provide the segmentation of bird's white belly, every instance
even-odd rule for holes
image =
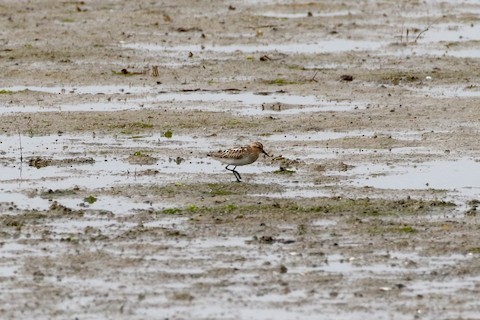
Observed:
[[[239,166],[245,165],[253,163],[256,159],[255,158],[247,157],[242,157],[238,159],[228,158],[222,158],[217,160],[219,160],[223,163],[225,164]]]

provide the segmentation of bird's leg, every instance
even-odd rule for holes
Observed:
[[[237,179],[237,182],[242,182],[241,179],[242,181],[242,177],[241,177],[239,172],[236,170],[234,170],[238,167],[235,167],[232,172],[233,172],[233,173]]]
[[[228,164],[225,168],[227,170],[231,171],[234,175],[237,181],[237,182],[241,182],[241,177],[239,173],[235,170],[236,168],[236,167],[235,165],[233,169],[229,169],[230,164],[229,166]]]
[[[239,172],[235,170],[236,168],[236,167],[235,165],[233,169],[230,169],[226,168],[227,170],[232,171],[232,172],[234,175],[237,181],[237,182],[241,182],[241,177],[239,173],[237,173]]]
[[[235,170],[236,169],[236,165],[235,167],[233,170],[234,174],[236,174],[237,180],[241,180],[242,179],[239,172]]]

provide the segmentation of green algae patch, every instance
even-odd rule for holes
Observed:
[[[164,132],[163,135],[165,138],[170,138],[168,139],[172,138],[173,134],[174,133],[170,130],[168,130]]]
[[[325,213],[333,214],[338,213],[348,213],[363,216],[371,216],[375,217],[382,216],[425,214],[441,208],[452,208],[456,205],[450,202],[434,200],[430,201],[416,200],[411,199],[399,200],[370,199],[366,198],[360,199],[345,199],[343,198],[336,200],[328,198],[318,199],[319,204],[309,207],[303,208],[303,210],[312,211],[322,211]]]
[[[98,199],[95,197],[91,195],[89,196],[85,198],[84,197],[84,202],[91,204],[95,203]]]
[[[40,193],[40,197],[44,198],[45,199],[53,199],[59,197],[65,197],[72,196],[76,195],[78,190],[70,189],[60,189],[52,190],[54,189],[50,189]]]
[[[266,81],[267,84],[274,85],[285,85],[292,84],[296,84],[299,82],[290,81],[283,78],[279,78],[277,79]]]
[[[167,208],[163,210],[162,213],[168,215],[173,215],[178,214],[182,212],[182,209],[178,208]]]
[[[239,192],[233,190],[230,186],[230,185],[215,183],[210,183],[212,184],[208,184],[208,186],[210,189],[208,193],[211,195],[218,196],[222,196],[233,195]]]
[[[252,218],[256,217],[272,221],[306,219],[330,216],[331,217],[346,217],[347,221],[351,219],[380,219],[384,217],[394,217],[423,215],[444,209],[448,210],[455,205],[447,202],[412,200],[386,200],[321,198],[306,200],[301,203],[290,200],[275,200],[259,197],[257,201],[246,201],[236,197],[228,198],[228,202],[221,201],[208,205],[189,205],[184,207],[165,209],[162,213],[169,214],[186,214],[213,215],[234,214],[242,218],[247,216]],[[402,233],[407,234],[418,233],[418,229],[412,226],[404,224],[383,226],[373,223],[369,232],[374,234],[381,233]]]
[[[273,171],[274,174],[291,175],[295,173],[296,173],[296,171],[287,169],[282,167],[278,170]]]

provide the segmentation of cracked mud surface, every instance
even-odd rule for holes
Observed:
[[[182,1],[169,2],[127,1],[11,2],[0,3],[0,118],[0,276],[1,318],[156,319],[361,319],[473,319],[478,317],[479,257],[477,205],[480,188],[478,144],[480,80],[478,51],[480,6],[474,1],[408,1],[394,5],[388,1],[301,2],[245,1],[234,2]],[[253,165],[237,168],[245,181],[239,184],[221,164],[205,156],[207,152],[259,140],[272,158],[262,157]]]

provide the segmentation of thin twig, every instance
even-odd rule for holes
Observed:
[[[416,43],[420,36],[424,33],[430,30],[428,29],[431,27],[441,19],[441,17],[435,20],[430,24],[423,30],[418,34],[414,41],[414,43]]]
[[[20,171],[19,170],[20,176],[20,180],[22,180],[23,164],[23,150],[21,138],[21,133],[19,129],[18,130],[19,143],[20,151],[20,163],[19,167]]]
[[[417,41],[422,34],[428,31],[429,31],[429,27],[427,27],[427,28],[421,31],[417,36],[414,41],[414,43],[417,43]]]
[[[22,146],[21,135],[20,130],[18,130],[19,141],[20,151],[20,161],[22,164],[23,160],[23,150]]]

